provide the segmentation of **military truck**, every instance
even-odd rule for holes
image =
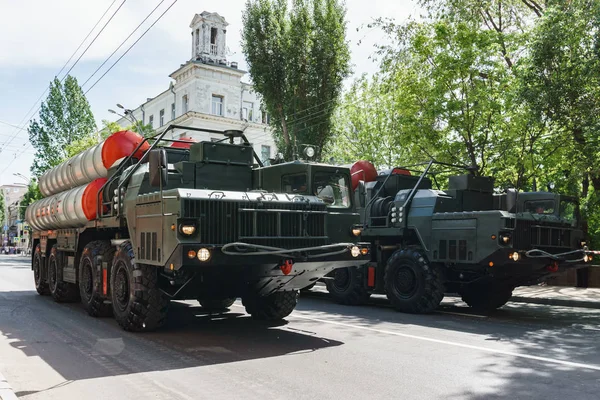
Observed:
[[[292,190],[275,192],[265,189],[262,184],[275,169],[282,175],[299,173],[307,165],[297,164],[291,169],[284,165],[263,168],[251,145],[240,131],[225,132],[172,125],[148,140],[130,131],[117,132],[104,141],[40,176],[40,189],[46,197],[30,205],[26,212],[26,219],[32,227],[32,265],[36,290],[41,294],[51,294],[56,302],[81,301],[91,316],[114,316],[123,329],[134,331],[154,330],[164,324],[170,300],[197,299],[206,309],[225,309],[240,296],[247,312],[257,319],[276,320],[288,316],[296,306],[299,290],[337,268],[364,263],[370,258],[368,243],[360,244],[349,228],[360,221],[357,213],[332,213],[324,196],[296,193]],[[166,135],[176,129],[222,134],[220,141],[194,143],[184,140],[167,139]],[[324,180],[350,180],[349,171],[341,169]]]
[[[515,287],[536,284],[555,274],[589,265],[595,252],[587,249],[576,199],[555,193],[543,192],[518,193],[514,189],[498,195],[494,191],[494,179],[475,175],[471,171],[461,175],[450,176],[447,190],[432,189],[437,180],[432,168],[441,166],[456,171],[457,166],[432,161],[423,165],[395,168],[378,173],[364,162],[357,172],[372,178],[357,180],[355,195],[362,222],[353,229],[364,240],[371,243],[371,262],[333,271],[325,282],[334,299],[343,304],[362,304],[374,293],[386,294],[392,305],[399,311],[413,313],[427,313],[436,309],[446,293],[458,293],[469,306],[482,311],[494,310],[504,305],[510,298]]]

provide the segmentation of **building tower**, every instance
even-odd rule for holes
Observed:
[[[205,11],[200,14],[195,15],[190,25],[192,36],[192,60],[200,60],[206,62],[212,62],[224,65],[226,64],[226,28],[228,24],[225,19],[218,14]]]

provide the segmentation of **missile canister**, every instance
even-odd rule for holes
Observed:
[[[107,170],[118,160],[131,154],[143,140],[143,136],[131,131],[120,131],[114,133],[102,142],[84,151],[44,173],[39,180],[39,187],[42,194],[46,197],[73,188],[77,188],[98,178],[107,177]],[[139,159],[149,146],[146,141],[134,156]]]
[[[101,197],[99,191],[102,186],[107,180],[106,178],[98,178],[91,182],[82,186],[77,187],[37,201],[32,204],[27,208],[25,217],[30,226],[36,230],[40,230],[64,228],[76,228],[85,226],[86,223],[97,218],[98,201]]]

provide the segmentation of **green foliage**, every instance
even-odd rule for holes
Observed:
[[[345,7],[337,0],[293,0],[289,9],[287,0],[248,0],[243,16],[242,45],[255,90],[261,95],[266,109],[271,116],[271,122],[278,147],[287,159],[292,158],[302,143],[317,146],[316,158],[320,159],[322,150],[331,138],[331,120],[341,92],[343,80],[350,74],[350,53],[346,39]]]
[[[23,196],[20,202],[19,217],[20,220],[24,220],[25,216],[26,206],[27,206],[40,199],[43,197],[40,191],[37,183],[35,180],[31,180],[31,182],[29,183],[27,192]]]
[[[2,221],[4,226],[5,218],[6,214],[5,213],[5,198],[4,191],[2,190],[0,190],[0,221]]]
[[[67,145],[92,135],[96,128],[89,104],[75,78],[68,75],[63,84],[57,77],[50,84],[49,94],[46,99],[41,105],[39,120],[32,120],[28,129],[30,141],[36,152],[31,171],[34,176],[38,176],[59,163],[67,157]]]
[[[600,154],[598,150],[600,119],[600,2],[589,0],[558,1],[512,0],[419,0],[427,12],[422,20],[399,24],[382,18],[370,26],[382,29],[391,43],[376,50],[381,69],[373,78],[359,78],[345,96],[335,116],[334,138],[327,150],[338,162],[349,162],[366,157],[379,166],[401,165],[433,158],[451,163],[477,166],[477,173],[495,176],[497,189],[512,187],[522,190],[552,190],[576,196],[580,199],[594,247],[600,244]]]

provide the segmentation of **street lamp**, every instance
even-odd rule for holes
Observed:
[[[31,183],[31,179],[19,173],[13,173],[13,175],[22,179],[26,181],[28,185]]]
[[[117,115],[129,120],[131,123],[132,121],[133,126],[137,126],[140,131],[140,132],[143,136],[143,127],[134,115],[132,110],[128,109],[127,109],[122,105],[118,103],[117,102],[116,106],[125,111],[123,111],[125,115],[123,115],[111,109],[108,110],[109,112]]]

